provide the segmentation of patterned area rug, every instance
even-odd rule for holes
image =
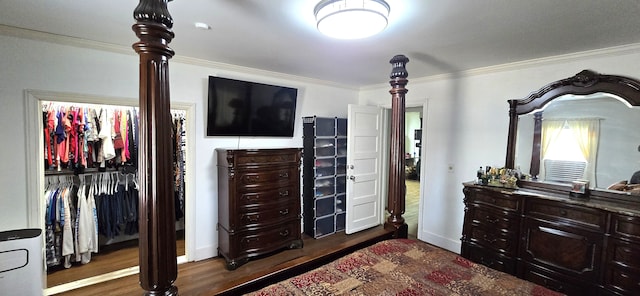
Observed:
[[[455,254],[415,240],[398,239],[384,241],[346,256],[319,268],[272,285],[247,295],[267,295],[271,296],[286,295],[444,295],[563,295],[537,285],[469,261]]]

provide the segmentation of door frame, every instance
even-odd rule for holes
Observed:
[[[45,206],[42,202],[41,198],[44,191],[44,166],[40,157],[44,148],[43,138],[40,133],[43,129],[41,102],[45,101],[93,104],[103,104],[132,107],[138,107],[139,101],[135,98],[109,97],[84,94],[47,91],[28,89],[24,91],[25,107],[26,165],[27,218],[28,228],[44,229],[45,222],[44,220]],[[195,177],[194,173],[195,165],[195,103],[170,102],[172,109],[186,112],[186,145],[185,182],[185,255],[176,257],[178,264],[190,261],[191,256],[195,253]],[[52,290],[47,289],[45,276],[45,294],[53,294],[118,278],[138,273],[140,269],[133,267],[57,286]]]
[[[388,188],[389,174],[390,140],[392,106],[389,104],[383,104],[378,106],[383,108],[382,116],[383,124],[381,145],[383,145],[381,170],[382,168],[381,179],[381,193],[383,193],[383,199],[381,202],[381,215],[383,224],[387,216]],[[420,193],[417,232],[417,237],[419,240],[422,226],[421,224],[423,212],[424,192],[425,183],[424,176],[424,171],[426,164],[426,155],[424,149],[424,145],[421,145],[420,150],[420,175],[419,179],[420,187]],[[422,118],[423,118],[421,127],[422,131],[422,137],[421,144],[425,142],[426,137],[427,107],[428,100],[425,98],[423,102],[405,102],[405,109],[408,108],[422,107]]]

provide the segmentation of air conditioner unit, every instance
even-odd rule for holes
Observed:
[[[44,272],[42,230],[40,229],[24,229],[20,230],[16,230],[0,232],[0,294],[5,295],[23,295],[27,296],[36,295],[43,296],[44,281],[45,283]]]

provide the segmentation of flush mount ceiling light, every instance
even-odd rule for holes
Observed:
[[[356,39],[368,37],[377,34],[386,28],[388,22],[388,18],[390,7],[386,1],[382,0],[322,0],[315,6],[314,11],[317,23],[318,30],[324,34],[331,37],[341,39]]]

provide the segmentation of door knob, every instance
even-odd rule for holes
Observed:
[[[349,176],[349,179],[353,181],[355,181],[356,177],[352,175],[353,176]]]
[[[349,165],[349,169],[354,169],[354,165]]]

